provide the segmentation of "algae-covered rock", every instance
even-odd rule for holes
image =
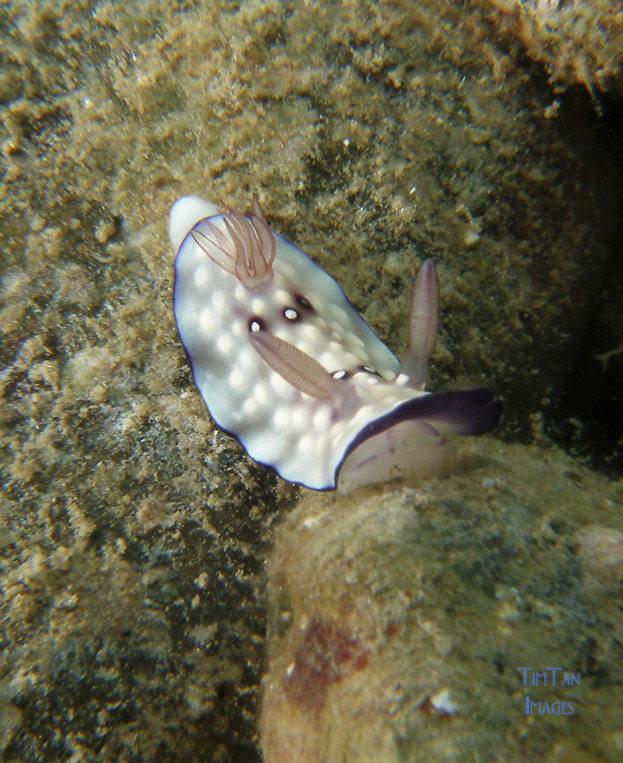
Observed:
[[[502,43],[483,6],[436,0],[328,2],[126,0],[29,0],[0,4],[0,581],[0,753],[7,761],[106,760],[259,760],[257,721],[266,624],[264,569],[274,521],[295,507],[299,491],[245,458],[238,444],[214,427],[197,392],[175,329],[172,307],[173,256],[167,238],[167,211],[178,196],[194,193],[243,212],[256,192],[272,226],[304,249],[341,284],[350,300],[394,352],[406,346],[406,316],[415,266],[433,256],[441,280],[442,328],[430,389],[484,385],[505,397],[505,436],[544,439],[543,412],[577,449],[620,467],[620,354],[610,358],[606,371],[595,358],[622,342],[619,306],[621,142],[611,122],[598,121],[587,93],[557,97]],[[364,652],[350,642],[359,637],[355,621],[333,629],[331,614],[306,630],[309,648],[326,637],[343,644],[335,676],[359,682],[386,638],[369,629]],[[616,562],[600,573],[593,560],[606,536],[577,534],[573,540],[594,581],[612,583]],[[441,681],[429,701],[447,707],[445,685],[464,718],[471,667],[464,682]],[[483,551],[461,535],[461,545],[448,549],[457,570],[477,569]],[[452,617],[432,621],[456,642],[481,631],[475,615],[452,635]],[[596,635],[581,652],[591,665],[609,650]],[[517,505],[532,482],[532,465],[513,494]],[[506,555],[485,576],[504,581]],[[411,497],[399,526],[409,529],[416,497]],[[512,608],[514,593],[504,588],[501,599]],[[574,398],[565,409],[555,408],[572,390]],[[609,729],[606,711],[594,724]],[[341,681],[325,681],[327,696]],[[584,516],[577,527],[601,522]]]
[[[618,760],[621,753],[620,710],[623,699],[623,623],[619,600],[623,593],[622,488],[579,467],[559,452],[504,446],[482,439],[456,468],[454,476],[413,488],[387,485],[342,496],[307,496],[277,532],[269,570],[269,670],[265,678],[261,730],[265,761],[446,761],[479,759]]]
[[[498,13],[501,27],[507,29],[521,41],[530,57],[544,64],[553,83],[569,85],[578,83],[586,87],[599,106],[597,91],[606,92],[610,90],[623,95],[623,8],[618,0],[570,0],[566,2],[555,0],[488,0]]]

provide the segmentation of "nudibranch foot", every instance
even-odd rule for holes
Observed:
[[[421,480],[444,472],[454,450],[454,444],[442,436],[431,426],[424,421],[407,421],[398,423],[386,430],[371,436],[345,458],[339,473],[338,490],[346,492],[362,485],[406,477]]]
[[[170,215],[169,232],[175,255],[174,314],[196,383],[215,422],[238,439],[251,458],[274,469],[284,479],[318,490],[371,482],[436,471],[450,449],[446,437],[452,434],[477,434],[492,428],[500,417],[501,405],[488,390],[478,389],[432,394],[425,390],[427,364],[435,348],[439,322],[439,288],[433,260],[425,260],[414,284],[409,322],[409,348],[402,365],[353,309],[336,282],[303,252],[271,230],[255,197],[250,216],[221,212],[212,204],[192,196],[176,201]]]
[[[488,389],[481,388],[468,389],[429,394],[409,400],[393,411],[374,421],[358,434],[353,441],[339,472],[339,487],[344,488],[404,476],[422,478],[442,472],[453,451],[452,445],[446,438],[452,435],[477,435],[490,430],[498,421],[501,411],[501,404]]]

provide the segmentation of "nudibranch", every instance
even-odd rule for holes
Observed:
[[[178,330],[200,392],[216,424],[238,439],[252,459],[274,469],[283,479],[319,490],[362,484],[430,471],[444,460],[446,437],[451,434],[478,434],[491,429],[499,420],[501,404],[487,389],[478,388],[433,394],[425,390],[427,365],[436,343],[439,318],[439,288],[433,260],[425,260],[415,279],[409,322],[409,348],[402,364],[363,321],[334,280],[298,248],[271,230],[256,198],[248,217],[232,211],[222,214],[213,204],[193,196],[177,200],[170,212],[169,233],[175,253],[174,311]]]

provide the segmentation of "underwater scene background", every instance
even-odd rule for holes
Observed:
[[[0,757],[5,761],[514,760],[620,760],[623,669],[623,251],[623,12],[619,3],[419,0],[202,2],[43,0],[0,5],[0,470]],[[441,277],[441,335],[430,365],[432,390],[486,385],[504,400],[503,420],[494,435],[458,443],[457,461],[447,476],[418,485],[391,483],[344,495],[316,494],[286,483],[248,459],[237,442],[215,428],[196,389],[175,328],[172,307],[173,256],[167,238],[168,209],[180,195],[199,194],[225,209],[247,210],[256,192],[273,228],[295,243],[336,279],[362,317],[398,356],[406,345],[406,320],[414,271],[431,256]]]

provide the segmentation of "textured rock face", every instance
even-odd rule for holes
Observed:
[[[559,85],[580,84],[587,88],[599,108],[599,92],[613,91],[623,95],[623,9],[617,0],[572,0],[565,2],[552,0],[488,0],[498,13],[501,26],[516,36],[524,45],[529,56],[545,65],[551,81]]]
[[[436,0],[385,2],[281,2],[28,0],[0,4],[0,587],[0,753],[8,760],[259,760],[257,721],[266,621],[263,574],[274,521],[296,506],[299,492],[247,460],[236,443],[213,426],[196,391],[176,333],[171,306],[173,259],[165,232],[170,203],[188,192],[211,198],[225,208],[245,209],[256,191],[274,228],[302,247],[343,286],[351,302],[398,354],[406,346],[405,318],[415,266],[431,255],[439,268],[444,312],[431,389],[483,384],[504,395],[506,434],[542,438],[541,415],[571,390],[582,404],[601,407],[594,436],[615,468],[621,459],[615,410],[623,355],[612,356],[605,371],[594,358],[621,343],[620,298],[621,261],[617,235],[622,143],[584,92],[556,95],[517,54],[520,43],[502,43],[482,6]],[[408,632],[367,629],[331,609],[311,615],[291,653],[296,678],[317,675],[315,695],[327,702],[346,685],[356,686],[374,667],[372,657]],[[446,578],[450,556],[458,585],[464,573],[504,582],[505,562],[482,569],[483,549],[458,532],[433,568]],[[596,672],[614,648],[599,632],[588,636],[576,651]],[[472,643],[481,622],[448,616],[441,624],[455,643]],[[561,425],[576,433],[575,445],[591,450],[577,406]],[[534,600],[502,588],[500,606],[524,612]],[[288,695],[305,718],[304,681],[295,680]],[[536,464],[530,460],[513,498],[520,507]],[[619,526],[596,518],[588,500],[576,525]],[[541,543],[556,545],[563,524],[546,525]],[[597,482],[575,486],[603,509]],[[604,537],[576,538],[591,559]],[[465,681],[450,685],[450,698],[461,707]],[[414,680],[418,696],[404,700],[414,708],[430,687]],[[609,728],[607,713],[598,718],[585,709],[595,728]],[[484,504],[499,496],[493,487],[478,493]],[[598,583],[614,574],[591,568]],[[613,428],[611,440],[602,437],[603,421]],[[399,574],[386,579],[402,591]]]
[[[616,760],[620,745],[617,712],[623,699],[620,642],[623,624],[617,604],[623,591],[621,540],[621,485],[597,479],[560,454],[507,447],[483,440],[456,465],[454,476],[414,488],[385,486],[344,496],[317,496],[304,499],[277,532],[269,575],[269,669],[265,678],[261,723],[262,747],[266,762],[450,760],[495,756],[514,761],[529,751],[534,760],[561,756],[575,760],[583,748],[599,759]],[[598,525],[583,526],[589,511]]]

